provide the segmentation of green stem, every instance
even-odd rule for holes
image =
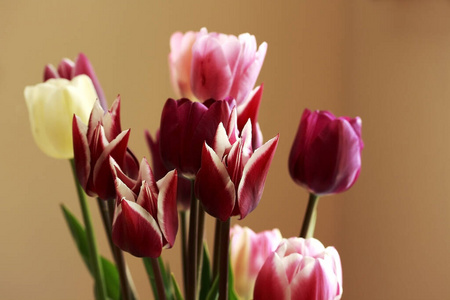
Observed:
[[[187,251],[186,230],[186,211],[182,210],[184,211],[180,211],[181,232],[181,250],[182,262],[183,280],[184,292],[186,296],[187,292]]]
[[[304,238],[309,238],[313,237],[317,216],[317,206],[318,204],[319,196],[316,195],[312,193],[310,193],[308,204],[305,214],[304,218],[303,223],[299,237]]]
[[[96,284],[97,294],[100,299],[107,299],[106,290],[102,267],[96,244],[95,236],[91,220],[89,208],[88,204],[86,200],[86,196],[81,186],[78,181],[76,173],[75,164],[73,158],[70,161],[76,186],[84,222],[88,242],[90,258],[92,268]]]
[[[197,225],[198,201],[195,197],[194,192],[194,182],[192,179],[191,184],[191,197],[189,235],[189,241],[188,239],[189,247],[189,254],[187,284],[187,291],[188,291],[186,296],[187,300],[196,300],[197,290],[197,241]]]
[[[161,300],[166,300],[166,297],[164,283],[162,278],[161,271],[158,261],[156,258],[150,258],[150,259],[154,273],[156,284],[158,295],[158,299]]]
[[[220,241],[220,256],[219,273],[220,271],[219,278],[219,300],[228,300],[228,277],[229,251],[230,223],[230,219],[226,220],[228,221],[222,222],[221,226]]]

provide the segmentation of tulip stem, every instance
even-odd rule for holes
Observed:
[[[204,231],[205,216],[205,212],[202,206],[203,205],[199,205],[198,210],[198,214],[197,235],[197,279],[198,279],[202,264],[203,243]]]
[[[230,229],[230,217],[227,221],[221,222],[220,243],[220,254],[219,273],[220,271],[219,278],[219,300],[228,300],[228,277],[229,251]]]
[[[220,239],[221,221],[218,219],[216,219],[215,228],[213,256],[213,271],[212,276],[213,280],[215,279],[218,273],[219,260],[220,244]]]
[[[317,208],[319,197],[313,193],[310,193],[307,207],[304,218],[303,223],[299,237],[304,238],[309,238],[313,237],[314,233],[317,216]]]
[[[166,297],[164,283],[162,278],[161,271],[157,258],[150,258],[150,259],[153,269],[156,283],[158,295],[158,299],[161,300],[166,300]]]
[[[185,294],[187,294],[187,251],[186,230],[186,211],[182,210],[183,211],[180,211],[181,234],[181,248],[182,254],[181,252],[182,260],[183,282],[184,290]]]
[[[71,165],[76,187],[81,209],[87,237],[88,241],[88,245],[91,265],[96,284],[97,295],[99,299],[107,299],[106,290],[102,266],[100,261],[100,257],[97,249],[95,236],[92,224],[91,219],[89,208],[86,198],[86,196],[78,180],[76,172],[74,160],[70,159]]]
[[[189,242],[189,253],[187,284],[187,290],[188,292],[186,296],[187,300],[196,300],[197,284],[197,225],[198,217],[197,219],[198,211],[198,201],[195,197],[194,192],[194,180],[191,180],[191,198],[190,209]]]

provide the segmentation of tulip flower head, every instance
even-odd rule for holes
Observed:
[[[50,157],[66,159],[74,158],[72,139],[72,122],[73,114],[77,114],[81,123],[87,123],[92,108],[97,98],[97,95],[91,80],[85,75],[75,76],[72,80],[62,79],[51,79],[34,86],[27,86],[24,91],[25,98],[28,110],[32,133],[36,143],[41,150]]]
[[[339,255],[334,247],[329,247],[325,248],[321,242],[313,238],[306,239],[300,238],[290,238],[290,239],[282,241],[276,251],[270,254],[261,269],[256,279],[254,294],[254,300],[270,300],[274,299],[285,300],[337,300],[341,298],[343,290],[342,285],[342,269]]]
[[[206,212],[222,221],[226,221],[232,216],[239,215],[241,220],[255,209],[261,199],[267,174],[278,143],[278,135],[253,152],[252,143],[251,120],[249,120],[238,139],[236,135],[236,126],[228,126],[227,130],[221,123],[218,128],[211,148],[206,141],[203,146],[201,161],[201,167],[197,174],[195,185],[195,192],[203,207]]]
[[[193,102],[184,98],[179,100],[168,99],[163,109],[161,118],[160,135],[160,150],[162,161],[168,170],[177,169],[183,176],[193,179],[200,167],[202,148],[204,142],[211,143],[214,137],[217,126],[221,123],[228,124],[231,117],[234,106],[234,100],[232,106],[226,101],[221,100],[217,101],[211,99],[203,103],[197,102]]]
[[[74,155],[77,176],[82,187],[89,196],[97,196],[104,200],[115,199],[115,186],[113,177],[110,166],[109,157],[112,157],[129,178],[136,178],[139,170],[139,163],[134,155],[127,147],[130,130],[122,131],[120,123],[120,97],[118,97],[109,111],[105,112],[97,101],[93,108],[90,116],[88,125],[86,126],[77,115],[73,116],[73,135]]]
[[[59,64],[57,69],[51,64],[46,65],[44,69],[44,81],[51,79],[62,78],[70,80],[79,75],[87,75],[91,79],[94,86],[100,102],[102,108],[106,110],[107,108],[106,98],[102,89],[99,81],[96,75],[93,67],[86,55],[82,53],[80,53],[74,62],[68,58],[64,58]]]
[[[275,251],[282,239],[280,231],[276,229],[256,233],[249,228],[236,225],[229,230],[231,235],[230,244],[230,259],[234,277],[234,287],[240,299],[245,300],[252,299],[254,286],[257,275],[269,255],[274,251]]]
[[[289,167],[290,175],[296,183],[306,188],[310,192],[320,196],[321,195],[339,193],[348,190],[356,181],[359,175],[361,166],[361,152],[363,148],[363,142],[361,136],[361,119],[358,117],[352,119],[347,117],[336,117],[331,113],[327,111],[316,111],[312,112],[305,108],[298,129],[298,131],[291,149],[289,160]]]
[[[140,166],[139,178],[134,185],[130,187],[119,178],[124,175],[112,158],[110,162],[116,173],[115,182],[117,194],[117,198],[115,213],[112,228],[112,238],[114,243],[121,249],[139,257],[159,257],[163,248],[171,248],[174,244],[178,228],[178,220],[176,199],[177,189],[177,174],[176,170],[170,171],[160,180],[156,181],[149,165],[144,157]]]
[[[199,33],[188,32],[184,35],[178,31],[171,36],[171,52],[169,56],[169,63],[172,81],[175,90],[183,97],[190,97],[194,96],[201,101],[209,99],[220,99],[231,98],[235,99],[238,105],[244,101],[254,87],[265,57],[267,49],[267,43],[263,43],[257,48],[255,36],[246,33],[236,36],[213,32],[209,33],[206,28],[202,28]]]

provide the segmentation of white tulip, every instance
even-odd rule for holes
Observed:
[[[39,148],[46,154],[52,157],[68,159],[73,158],[72,125],[73,114],[75,114],[85,123],[87,123],[93,106],[98,97],[91,79],[85,75],[80,75],[75,77],[71,81],[64,79],[50,79],[45,82],[32,86],[27,86],[24,91],[25,98],[29,113],[32,133]]]

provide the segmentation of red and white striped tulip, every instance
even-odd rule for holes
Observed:
[[[238,215],[242,219],[255,209],[261,199],[267,174],[278,143],[279,136],[274,137],[253,152],[252,143],[251,121],[249,120],[243,130],[240,137],[236,139],[234,126],[228,126],[228,130],[220,123],[211,147],[205,142],[203,146],[201,161],[201,167],[197,174],[195,182],[195,192],[205,211],[211,215],[223,221],[227,220],[232,216]]]
[[[135,256],[142,257],[159,257],[163,248],[171,248],[174,244],[178,228],[178,221],[176,197],[177,193],[177,174],[176,170],[168,172],[163,178],[158,181],[155,180],[153,173],[145,157],[141,162],[139,176],[136,184],[130,187],[119,178],[124,175],[111,158],[111,165],[120,176],[116,176],[115,182],[117,194],[117,199],[112,228],[112,238],[114,243],[120,248]]]
[[[270,300],[274,299],[285,300],[337,300],[341,298],[343,290],[342,285],[342,269],[339,255],[334,247],[329,247],[325,248],[321,242],[313,238],[306,239],[300,238],[291,238],[282,241],[277,250],[270,255],[262,267],[257,277],[254,290],[254,300]]]
[[[236,225],[230,229],[230,260],[234,278],[234,286],[239,298],[243,300],[252,299],[253,295],[253,291],[257,275],[269,255],[276,250],[282,239],[282,235],[278,229],[269,230],[257,233],[247,227],[243,227]]]
[[[105,200],[114,199],[116,195],[114,181],[110,166],[109,157],[113,158],[127,176],[131,178],[137,178],[139,167],[139,163],[134,155],[127,147],[130,131],[129,129],[122,132],[120,122],[120,97],[118,97],[113,104],[110,110],[105,113],[97,100],[92,110],[87,127],[78,116],[74,115],[72,128],[73,134],[74,158],[78,180],[85,191],[90,196],[97,196]]]

